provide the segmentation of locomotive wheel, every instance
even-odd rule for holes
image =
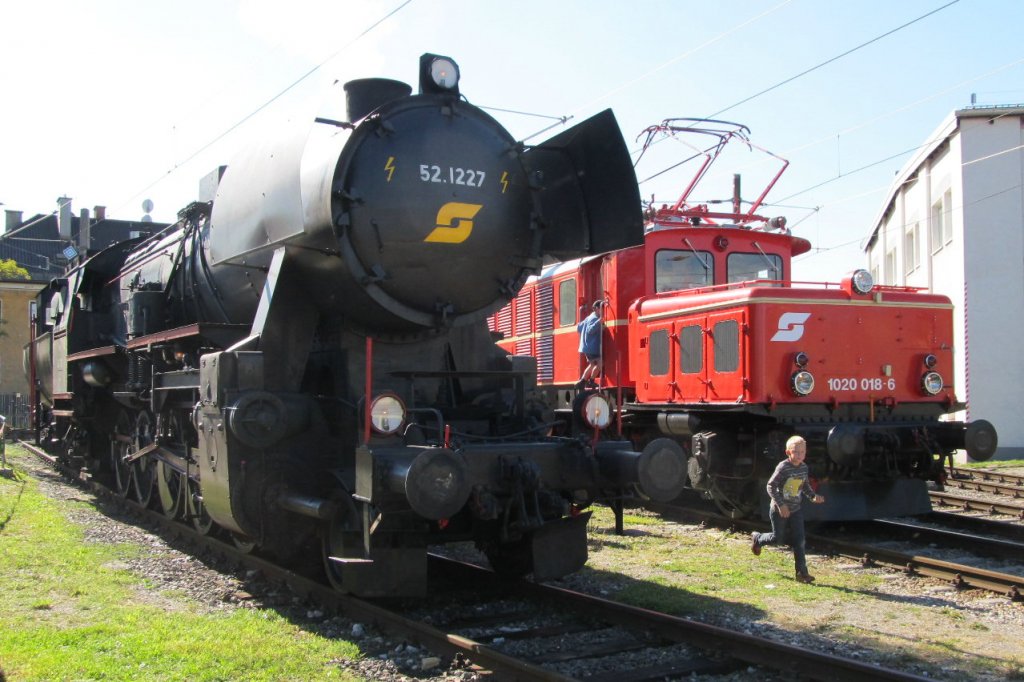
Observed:
[[[131,421],[126,411],[121,411],[118,416],[111,442],[111,467],[114,477],[114,487],[119,497],[126,498],[132,490],[132,467],[125,460],[130,454],[132,446],[131,428]]]
[[[183,515],[185,510],[185,503],[186,477],[165,462],[159,460],[156,465],[156,483],[159,502],[162,513],[169,519],[177,519]]]
[[[185,474],[178,471],[165,462],[157,461],[156,479],[158,498],[161,510],[166,517],[173,520],[182,517],[185,512],[185,499],[187,487],[187,478]],[[188,452],[188,446],[184,441],[179,413],[176,409],[161,414],[162,424],[161,432],[168,442],[180,447],[183,452]]]
[[[755,485],[751,482],[722,486],[718,480],[713,479],[710,491],[713,500],[723,515],[733,519],[743,519],[751,516],[756,512],[758,496]]]
[[[145,456],[132,462],[133,473],[132,478],[135,489],[135,496],[141,505],[148,507],[153,500],[156,491],[157,471],[156,460],[150,456]],[[148,412],[142,410],[136,419],[132,452],[136,453],[153,443],[153,420]]]
[[[238,533],[232,532],[231,537],[234,545],[242,554],[250,554],[255,551],[258,543],[244,535]]]
[[[214,526],[214,522],[207,512],[201,498],[201,489],[198,482],[189,479],[187,485],[185,495],[185,504],[186,514],[195,529],[202,535],[209,535],[212,531]]]

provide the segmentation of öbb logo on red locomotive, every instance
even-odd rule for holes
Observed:
[[[778,330],[770,340],[774,342],[794,342],[800,340],[804,332],[804,324],[811,315],[811,313],[796,312],[788,312],[783,314],[779,317],[778,326]]]

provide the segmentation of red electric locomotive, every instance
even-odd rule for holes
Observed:
[[[731,212],[712,212],[706,204],[689,205],[691,192],[729,141],[737,138],[751,147],[745,127],[723,122],[673,118],[647,130],[647,146],[662,136],[696,133],[715,137],[694,179],[674,205],[647,209],[645,243],[603,255],[550,265],[490,320],[491,329],[509,353],[537,357],[539,383],[550,406],[568,419],[589,395],[602,395],[615,409],[610,425],[642,447],[681,448],[686,456],[689,484],[715,501],[722,511],[737,518],[759,512],[767,519],[766,480],[784,455],[786,439],[795,433],[806,438],[812,481],[828,502],[804,508],[808,518],[833,521],[930,512],[927,482],[942,483],[945,459],[962,448],[975,460],[987,460],[995,450],[998,436],[988,421],[959,422],[951,416],[962,408],[952,387],[954,343],[951,300],[916,288],[874,285],[869,272],[859,269],[837,284],[793,282],[791,257],[807,252],[811,243],[790,233],[783,218],[767,218],[755,213],[789,162],[777,158],[782,167],[747,212],[742,211],[737,187]],[[604,301],[603,375],[597,388],[578,383],[582,367],[577,326],[597,299]]]

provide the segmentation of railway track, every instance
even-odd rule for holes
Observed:
[[[1017,524],[985,517],[969,516],[953,512],[933,511],[932,513],[918,517],[918,521],[935,524],[941,527],[961,530],[973,535],[993,537],[1020,543],[1024,543],[1024,525]]]
[[[941,507],[954,507],[968,511],[974,511],[992,514],[999,514],[1011,516],[1024,520],[1024,502],[1014,502],[1007,500],[988,498],[980,498],[962,494],[934,491],[930,491],[929,495],[934,505]]]
[[[930,545],[938,548],[968,551],[981,556],[1000,559],[1024,564],[1024,538],[1013,539],[988,535],[984,533],[985,526],[976,526],[974,530],[958,529],[940,525],[926,525],[917,519],[907,521],[891,519],[877,519],[875,520],[843,524],[843,532],[852,532],[860,536],[889,539],[894,541]]]
[[[617,603],[566,589],[523,581],[503,581],[488,569],[431,555],[431,580],[445,583],[464,594],[467,609],[446,609],[447,617],[442,620],[435,605],[418,614],[415,606],[397,608],[337,593],[327,583],[296,573],[211,536],[203,535],[154,511],[119,497],[94,481],[75,476],[75,480],[108,501],[128,507],[149,526],[159,528],[163,534],[187,541],[249,569],[260,571],[268,581],[284,583],[295,593],[331,610],[415,642],[445,657],[463,656],[481,670],[490,672],[500,679],[558,681],[579,679],[571,670],[584,670],[587,680],[625,682],[689,677],[692,673],[716,673],[756,666],[813,680],[922,680],[929,679],[686,619]],[[23,445],[54,467],[59,464],[32,445]],[[588,633],[586,645],[573,645],[573,634]],[[451,592],[438,597],[451,604]]]
[[[1009,488],[1024,492],[1024,476],[1000,472],[995,470],[990,470],[966,468],[954,468],[949,481],[987,482],[996,483]]]
[[[962,563],[941,560],[915,553],[909,553],[860,542],[849,541],[830,536],[808,532],[807,537],[808,546],[817,550],[854,559],[866,566],[877,564],[893,566],[908,574],[925,576],[949,582],[959,588],[977,588],[1004,595],[1015,601],[1024,598],[1024,576],[985,569]],[[760,521],[736,520],[714,513],[695,509],[648,503],[646,507],[669,518],[674,517],[685,518],[725,529],[732,528],[747,532],[766,529],[767,525]]]
[[[945,491],[930,493],[933,503],[941,507],[955,507],[968,511],[978,511],[991,514],[1009,515],[1024,520],[1024,476],[980,469],[954,468],[944,484]],[[963,492],[950,492],[952,488]]]

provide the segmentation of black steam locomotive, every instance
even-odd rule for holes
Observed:
[[[510,356],[495,347],[485,318],[508,302],[548,256],[562,259],[641,243],[643,230],[637,186],[626,147],[609,110],[535,147],[518,144],[499,123],[459,96],[457,64],[445,56],[422,56],[418,95],[397,80],[367,79],[346,83],[347,122],[319,119],[294,135],[256,145],[213,176],[212,200],[193,203],[178,214],[180,220],[152,237],[121,243],[89,256],[41,293],[28,364],[38,387],[39,440],[57,446],[66,462],[108,478],[119,493],[189,521],[202,531],[225,530],[243,547],[259,548],[287,561],[318,545],[329,580],[340,590],[365,595],[419,594],[425,590],[427,545],[473,539],[499,571],[547,579],[573,572],[586,561],[586,508],[597,500],[614,503],[637,490],[655,499],[672,499],[682,487],[686,467],[672,449],[653,445],[638,453],[626,442],[600,438],[610,410],[597,394],[579,405],[574,433],[551,437],[551,415],[535,397],[537,367],[533,358]]]

